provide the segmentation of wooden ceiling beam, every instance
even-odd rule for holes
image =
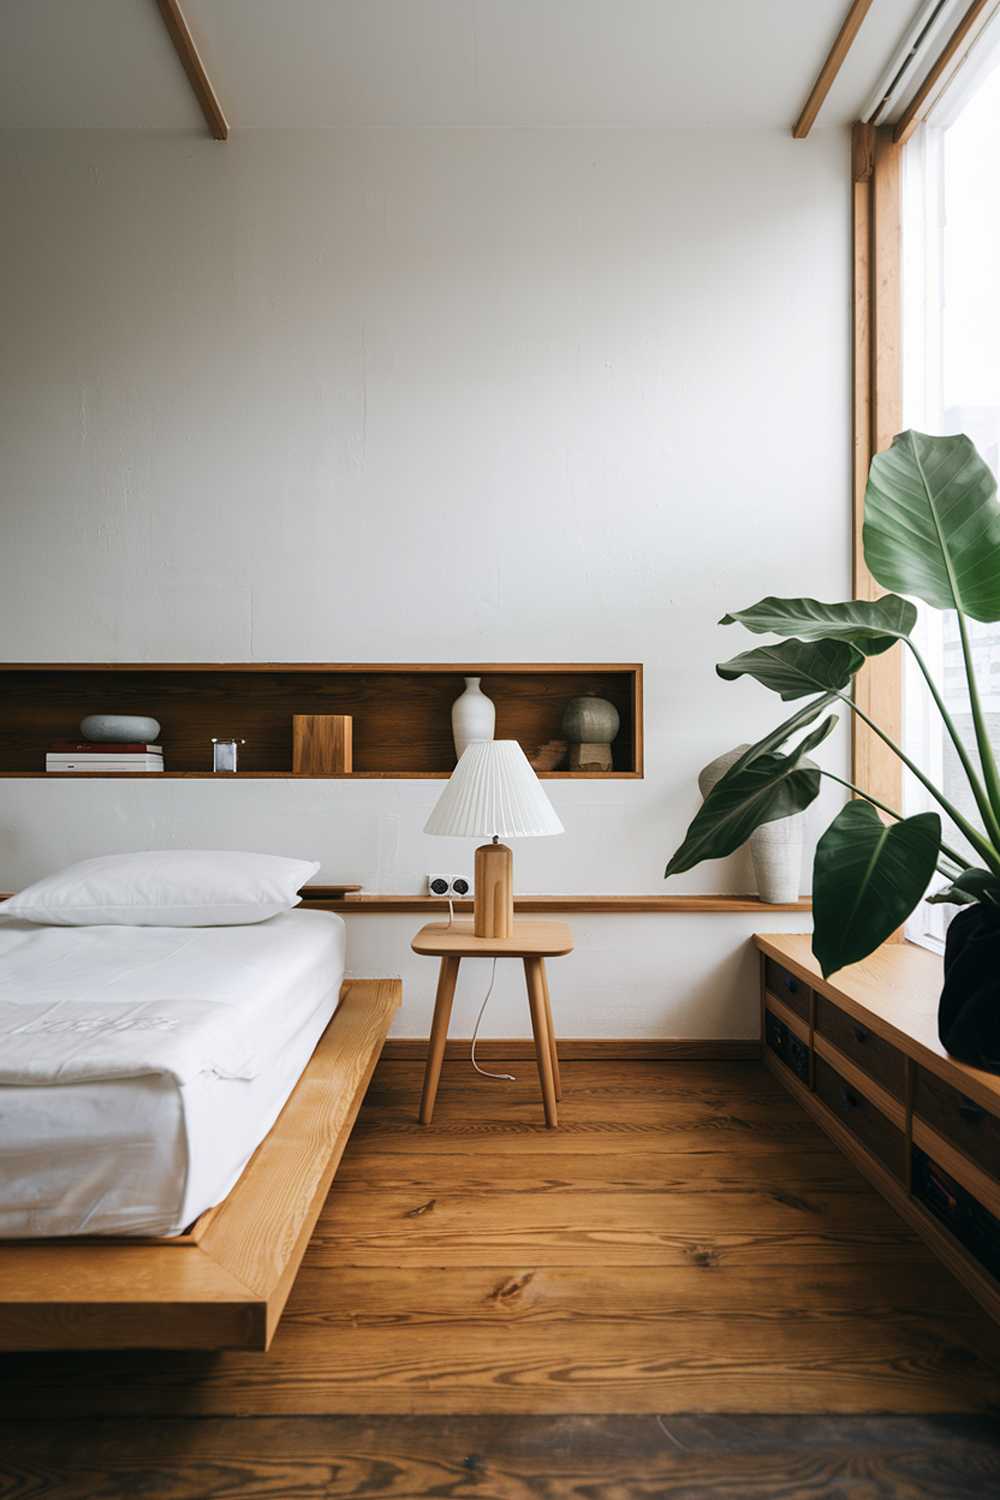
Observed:
[[[156,0],[157,8],[201,110],[210,133],[217,141],[228,140],[229,128],[226,118],[205,68],[178,0]]]
[[[894,142],[898,145],[904,145],[921,122],[929,102],[947,70],[958,54],[981,18],[985,19],[988,8],[996,6],[996,0],[972,0],[924,81],[894,128]]]
[[[852,0],[849,10],[798,119],[791,133],[796,140],[807,137],[874,0]]]

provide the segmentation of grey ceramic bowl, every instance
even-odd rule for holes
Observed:
[[[619,732],[620,720],[618,711],[612,703],[593,695],[585,695],[573,699],[567,704],[562,717],[562,732],[566,739],[573,743],[611,744]]]
[[[92,714],[81,720],[80,729],[85,740],[96,742],[119,742],[154,743],[160,734],[160,724],[155,718],[135,715],[103,714]]]

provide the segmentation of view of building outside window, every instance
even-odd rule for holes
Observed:
[[[949,113],[922,127],[906,149],[904,166],[903,245],[904,425],[931,433],[967,433],[996,475],[1000,469],[1000,53],[998,49],[963,86],[961,79],[947,102]],[[916,672],[908,665],[905,687],[905,735],[908,751],[962,812],[978,824],[979,816],[956,752]],[[961,735],[978,764],[956,615],[922,609],[918,635]],[[1000,624],[970,624],[973,661],[994,750],[1000,757]],[[909,936],[940,943],[955,908],[924,905],[915,915]],[[906,812],[937,806],[913,778],[908,778]],[[952,825],[945,836],[961,848],[962,840]]]

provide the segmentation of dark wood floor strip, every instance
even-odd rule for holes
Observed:
[[[420,1417],[178,1421],[66,1423],[55,1446],[43,1426],[0,1426],[0,1493],[11,1500],[48,1495],[64,1500],[128,1500],[138,1494],[157,1500],[222,1500],[367,1495],[389,1497],[555,1497],[559,1500],[664,1496],[687,1500],[823,1500],[874,1495],[910,1500],[977,1500],[1000,1489],[1000,1453],[994,1424],[970,1418],[704,1417],[526,1417],[516,1423],[490,1417]]]

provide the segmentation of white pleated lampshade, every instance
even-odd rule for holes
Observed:
[[[564,832],[563,826],[518,742],[511,740],[476,741],[466,748],[424,828],[426,834],[490,838],[552,835]]]

